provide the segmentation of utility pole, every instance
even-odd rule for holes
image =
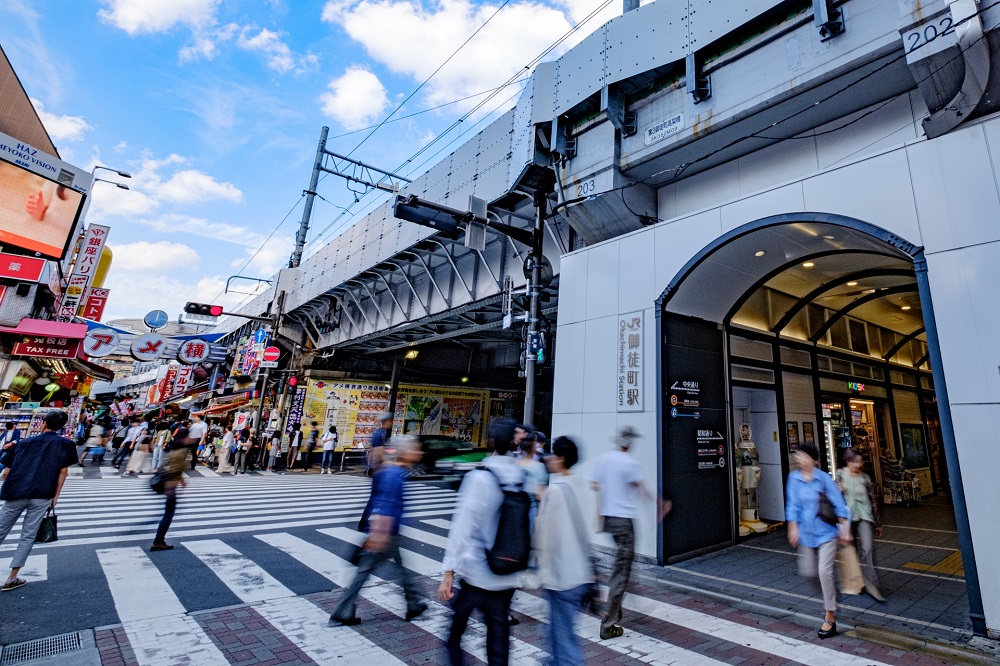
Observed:
[[[296,234],[295,246],[289,262],[289,268],[296,268],[300,265],[305,246],[306,238],[310,223],[312,210],[320,173],[323,169],[323,162],[326,151],[326,144],[329,128],[325,126],[322,127],[314,164],[310,180],[309,189],[305,192],[306,199],[299,228]]]
[[[262,421],[261,423],[265,395],[267,388],[270,375],[270,368],[266,368],[265,371],[255,419],[255,424],[258,436],[262,436],[263,432]],[[285,292],[281,291],[278,295],[275,315],[270,325],[274,334],[277,335],[280,325],[282,314]]]
[[[525,375],[524,424],[533,425],[536,397],[536,373],[537,353],[540,346],[540,317],[541,271],[543,256],[543,232],[547,211],[547,199],[548,193],[543,187],[534,192],[534,204],[536,208],[536,216],[529,259],[531,266],[530,279],[528,285],[529,308],[527,321],[528,331],[525,358]]]

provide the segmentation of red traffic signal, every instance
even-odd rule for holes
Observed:
[[[298,383],[298,381],[297,376],[293,375],[289,378],[288,383],[290,387],[296,387]]]
[[[185,313],[205,316],[218,317],[223,314],[223,306],[219,305],[197,303],[195,302],[188,302],[183,309]]]

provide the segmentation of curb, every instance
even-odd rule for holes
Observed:
[[[863,625],[859,625],[843,634],[856,638],[876,643],[941,660],[946,663],[974,666],[997,665],[997,656],[984,651],[946,643],[894,630]]]

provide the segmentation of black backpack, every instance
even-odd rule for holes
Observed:
[[[496,479],[503,493],[503,498],[500,508],[497,531],[493,546],[485,552],[490,571],[498,575],[506,575],[519,572],[527,569],[531,550],[531,540],[529,516],[531,503],[529,494],[524,491],[524,482],[514,484],[515,490],[504,489],[501,479],[491,470],[485,466],[477,468],[490,472]]]

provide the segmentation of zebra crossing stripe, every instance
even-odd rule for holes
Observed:
[[[236,596],[246,603],[254,603],[253,608],[292,643],[319,664],[345,664],[344,658],[349,655],[352,663],[363,663],[367,660],[374,664],[403,664],[400,660],[349,628],[330,628],[325,611],[306,599],[296,597],[293,592],[284,586],[253,561],[219,540],[185,541],[183,545],[205,563]]]
[[[400,535],[432,545],[443,549],[447,548],[448,538],[437,534],[414,528],[409,526],[404,525],[400,527]]]
[[[43,554],[39,555],[29,555],[24,565],[17,576],[29,582],[43,582],[47,580],[47,555]],[[12,558],[2,558],[0,561],[0,571],[11,568]]]
[[[97,550],[100,564],[108,581],[116,611],[140,666],[175,666],[179,664],[195,664],[209,666],[229,666],[229,662],[196,621],[185,614],[185,609],[157,568],[142,549],[137,547]]]
[[[257,537],[283,550],[341,587],[346,587],[354,577],[354,567],[345,560],[324,549],[287,534],[275,534]],[[406,608],[401,587],[373,575],[369,577],[369,585],[361,589],[359,596],[401,617],[405,617]],[[413,621],[415,625],[444,641],[451,625],[450,609],[432,599],[426,599],[427,611]],[[512,636],[511,645],[511,664],[547,664],[547,654],[536,647]],[[474,619],[470,619],[466,636],[465,650],[486,662],[486,629],[483,623]],[[364,542],[365,534],[346,528],[335,528],[318,531],[357,546]],[[409,564],[409,559],[404,557],[403,562],[407,570],[416,571]],[[334,577],[327,576],[326,570],[334,571]]]
[[[452,521],[445,519],[428,519],[428,520],[421,521],[432,526],[440,528],[446,530],[450,530],[452,525]]]

